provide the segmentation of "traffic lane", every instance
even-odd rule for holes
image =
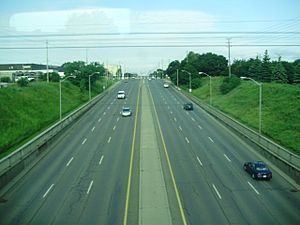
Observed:
[[[228,222],[217,202],[211,188],[203,178],[198,174],[200,169],[189,169],[194,166],[196,167],[200,165],[190,165],[195,163],[191,158],[191,154],[186,154],[189,150],[184,139],[178,134],[176,129],[166,128],[166,126],[171,126],[171,123],[160,113],[160,109],[156,106],[157,113],[159,114],[159,119],[161,126],[167,149],[170,159],[179,193],[183,206],[185,215],[187,218],[188,224],[228,224]]]
[[[85,144],[86,148],[82,149],[82,154],[76,158],[81,160],[73,160],[73,162],[68,173],[57,182],[56,186],[48,198],[47,203],[48,206],[43,207],[33,221],[36,223],[44,223],[46,217],[47,219],[48,208],[54,207],[58,211],[53,210],[54,220],[59,223],[71,224],[79,220],[82,213],[86,206],[87,196],[83,195],[84,191],[89,192],[93,184],[93,174],[96,169],[104,159],[105,151],[109,152],[107,149],[106,145],[110,145],[113,141],[115,133],[119,133],[121,128],[115,129],[117,125],[113,125],[120,120],[118,109],[120,106],[116,105],[117,109],[117,113],[107,113],[108,117],[112,117],[111,123],[106,123],[111,120],[104,118],[105,124],[111,124],[106,127],[102,127],[101,131],[106,130],[105,135],[100,131],[101,133],[94,132]],[[62,196],[64,197],[62,202]],[[60,204],[56,203],[60,202]]]
[[[221,171],[225,171],[223,165],[220,169],[222,176],[220,176],[220,180],[222,180],[221,184],[221,186],[223,181],[223,186],[225,185],[228,188],[229,186],[233,190],[238,190],[238,189],[240,185],[238,182],[235,184],[230,186],[230,182],[229,182],[232,178],[233,174],[237,175],[236,171],[241,171],[241,166],[228,170],[228,176],[224,176]],[[212,160],[216,161],[217,156],[218,157],[219,157],[221,161],[224,155],[224,159],[226,159],[230,166],[230,158],[226,157],[228,156],[224,154],[218,154],[213,156],[212,156],[210,161]],[[283,221],[297,221],[297,217],[294,216],[294,220],[293,218],[292,220],[290,216],[285,216],[283,217],[281,216],[279,217],[282,221],[284,217],[286,220]],[[262,182],[261,184],[267,185],[269,187],[264,187],[268,189],[272,188],[274,191],[274,187],[271,186],[270,183]],[[253,186],[248,180],[247,182],[251,188],[256,192],[256,188],[252,188]],[[193,136],[192,134],[195,134],[195,131],[194,131],[190,129],[186,129],[191,131],[191,134],[187,136]],[[264,215],[264,212],[268,211],[268,209],[264,207],[264,210],[258,212],[263,212],[262,215]],[[292,206],[291,208],[293,212],[298,211],[296,207],[296,211]],[[221,153],[222,149],[216,150],[218,151],[211,151]],[[286,202],[286,198],[282,198],[282,203]],[[254,215],[259,213],[255,210],[253,214]],[[292,213],[290,213],[283,213],[283,215],[288,215]],[[192,124],[187,127],[190,128],[194,125]],[[293,205],[292,201],[291,203],[290,201],[289,205]],[[198,137],[197,141],[198,139],[201,145],[201,142]],[[262,221],[260,220],[259,219],[258,223]],[[280,196],[276,196],[278,200],[278,198]],[[225,184],[224,183],[225,181],[227,183]],[[243,210],[246,211],[250,211],[248,210]],[[243,176],[239,176],[240,178]],[[241,163],[237,164],[240,165]],[[238,179],[241,180],[242,182],[242,179]],[[220,173],[215,173],[218,174]]]
[[[66,159],[70,160],[73,157],[70,157],[70,153],[72,153],[76,147],[84,143],[86,139],[70,136],[73,135],[73,131],[66,136],[68,139],[65,144],[64,142],[58,143],[63,146],[55,149],[65,149],[58,154],[58,150],[53,149],[48,153],[44,159],[35,166],[35,168],[30,171],[26,177],[28,179],[22,179],[18,187],[16,185],[12,191],[3,197],[8,200],[5,204],[1,204],[1,211],[6,217],[1,219],[2,223],[7,217],[10,222],[14,217],[14,220],[18,220],[23,217],[15,215],[21,214],[25,214],[27,206],[31,205],[30,209],[39,208],[39,205],[43,203],[41,201],[37,201],[44,191],[53,184],[46,181],[51,177],[52,178],[60,175],[62,171],[58,165],[67,164]],[[77,135],[82,136],[86,133],[86,129],[79,129]],[[88,123],[83,118],[73,126],[73,128],[81,122],[84,124]],[[37,203],[36,207],[34,207],[33,201]],[[16,207],[16,205],[20,205],[20,208]],[[13,214],[11,208],[14,208]],[[9,211],[8,214],[4,212]],[[35,179],[38,177],[40,179]]]
[[[80,220],[81,224],[123,224],[123,218],[127,185],[132,140],[134,123],[134,116],[127,118],[122,118],[118,130],[112,139],[110,147],[103,160],[101,170],[94,174],[94,185],[84,211]]]

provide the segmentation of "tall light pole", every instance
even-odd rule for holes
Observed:
[[[94,75],[99,74],[99,72],[94,72],[93,74],[89,75],[89,102],[91,99],[91,83],[90,78]]]
[[[185,70],[180,70],[183,72],[185,72],[189,74],[189,92],[191,93],[192,92],[191,85],[191,73]]]
[[[62,96],[61,91],[62,93],[61,88],[61,83],[67,79],[72,77],[73,78],[77,77],[72,75],[71,75],[69,76],[68,76],[63,79],[61,79],[59,83],[60,83],[59,86],[59,96],[60,102],[59,100],[60,104],[60,122],[62,119]]]
[[[176,69],[177,75],[177,89],[179,89],[179,84],[178,73],[179,73],[178,69]]]
[[[208,76],[210,80],[210,105],[212,105],[212,87],[211,76],[204,72],[199,72],[199,75],[203,75],[201,74]]]
[[[243,80],[250,80],[254,82],[255,84],[259,86],[259,134],[261,134],[262,128],[262,83],[260,83],[253,79],[249,77],[239,77]]]

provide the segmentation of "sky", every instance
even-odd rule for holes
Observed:
[[[229,46],[230,42],[231,62],[236,59],[246,59],[258,57],[262,57],[263,53],[267,49],[272,60],[277,60],[280,56],[282,60],[291,61],[300,58],[300,0],[253,0],[249,1],[237,0],[187,0],[183,1],[157,0],[148,1],[124,0],[120,1],[108,0],[25,0],[21,1],[12,0],[0,2],[0,63],[37,63],[46,64],[47,56],[49,64],[60,65],[66,62],[75,61],[98,62],[111,65],[121,65],[124,72],[147,74],[158,68],[166,69],[167,65],[174,60],[182,60],[190,50],[199,54],[210,52],[223,55],[228,59]]]

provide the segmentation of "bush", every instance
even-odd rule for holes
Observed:
[[[201,87],[202,83],[200,78],[196,78],[192,79],[191,85],[192,87],[192,89],[196,89],[200,87]]]
[[[24,87],[28,86],[29,82],[27,78],[20,78],[17,82],[18,86],[23,87]]]
[[[220,87],[220,90],[222,94],[226,94],[228,93],[235,88],[240,85],[241,81],[239,80],[241,79],[235,76],[230,76],[232,77],[226,77],[223,81],[223,82]]]
[[[0,80],[0,82],[10,83],[11,81],[10,77],[1,77]]]

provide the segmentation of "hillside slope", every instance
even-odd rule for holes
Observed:
[[[30,83],[30,87],[20,87],[13,85],[4,89],[0,89],[0,113],[1,117],[0,122],[0,152],[5,155],[15,148],[32,136],[48,127],[55,122],[59,120],[59,83],[51,83],[37,82],[35,83]],[[88,93],[83,94],[78,87],[64,81],[62,88],[62,110],[64,115],[88,100]]]
[[[262,87],[262,133],[285,147],[294,151],[299,155],[300,153],[300,86],[272,83],[264,83]],[[259,86],[250,81],[242,81],[240,85],[225,95],[220,94],[219,88],[224,78],[220,77],[214,77],[212,80],[212,98],[213,106],[230,115],[253,129],[258,130],[258,126],[259,122],[258,118],[259,102]],[[204,79],[201,87],[193,91],[194,95],[208,103],[209,103],[209,79]]]

